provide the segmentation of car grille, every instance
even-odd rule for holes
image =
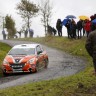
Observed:
[[[14,69],[19,69],[24,67],[26,65],[24,64],[10,64],[10,67]]]
[[[15,62],[18,63],[19,63],[20,59],[15,59]]]

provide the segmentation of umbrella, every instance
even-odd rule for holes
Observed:
[[[71,19],[65,19],[62,21],[62,25],[64,25],[65,27],[66,23]]]
[[[83,16],[79,16],[79,17],[81,20],[85,20],[88,19],[89,21],[89,17],[87,16],[81,15]]]
[[[75,18],[73,19],[77,18],[73,15],[68,15],[64,18],[70,19],[68,18],[72,19]]]
[[[95,24],[96,24],[96,19],[92,20],[92,23]]]

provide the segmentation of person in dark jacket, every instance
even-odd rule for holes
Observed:
[[[94,71],[95,76],[96,74],[96,24],[95,26],[95,30],[90,33],[86,41],[85,47],[87,51],[92,58],[93,59]]]
[[[92,22],[91,24],[91,30],[92,32],[95,28],[94,24]],[[91,23],[95,18],[95,16],[93,14],[91,17],[90,15]]]
[[[71,27],[72,26],[71,30],[72,34],[71,33],[72,38],[75,38],[76,40],[76,31],[77,27],[76,23],[72,18],[72,22],[71,25],[72,23]]]
[[[58,19],[56,24],[56,28],[58,32],[58,36],[62,36],[62,23],[61,19]]]
[[[6,38],[5,30],[2,31],[3,37],[4,41]]]
[[[68,20],[65,26],[67,28],[67,32],[68,38],[71,38],[71,29],[70,28],[71,20]]]
[[[82,20],[79,20],[77,23],[78,36],[78,39],[82,37],[81,31],[82,29]]]

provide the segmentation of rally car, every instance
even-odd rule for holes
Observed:
[[[32,72],[30,73],[35,72],[36,72],[40,69],[43,68],[47,68],[48,64],[48,56],[46,52],[42,47],[40,44],[22,44],[18,45],[15,45],[8,53],[4,59],[2,65],[2,70],[4,75],[7,75],[11,73],[27,72]]]

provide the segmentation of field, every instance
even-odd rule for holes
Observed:
[[[86,63],[86,69],[79,73],[71,76],[58,78],[59,79],[44,81],[38,82],[27,84],[21,86],[17,86],[0,90],[0,96],[96,96],[96,76],[94,75],[93,74],[93,69],[92,58],[90,57],[86,51],[85,46],[86,38],[78,39],[69,39],[65,37],[44,37],[40,38],[26,38],[25,40],[29,41],[36,42],[43,44],[44,44],[51,47],[56,48],[63,51],[73,55],[76,55],[85,58],[87,62]],[[4,44],[2,48],[0,48],[1,53],[0,54],[0,64],[2,60],[6,53],[10,48],[11,47]],[[23,40],[25,39],[21,39],[19,40]],[[8,47],[3,47],[6,46]],[[3,49],[4,48],[6,49]]]
[[[10,49],[11,47],[8,45],[0,42],[0,68],[1,70],[1,64],[5,56]],[[2,76],[2,71],[0,70],[0,76]]]

